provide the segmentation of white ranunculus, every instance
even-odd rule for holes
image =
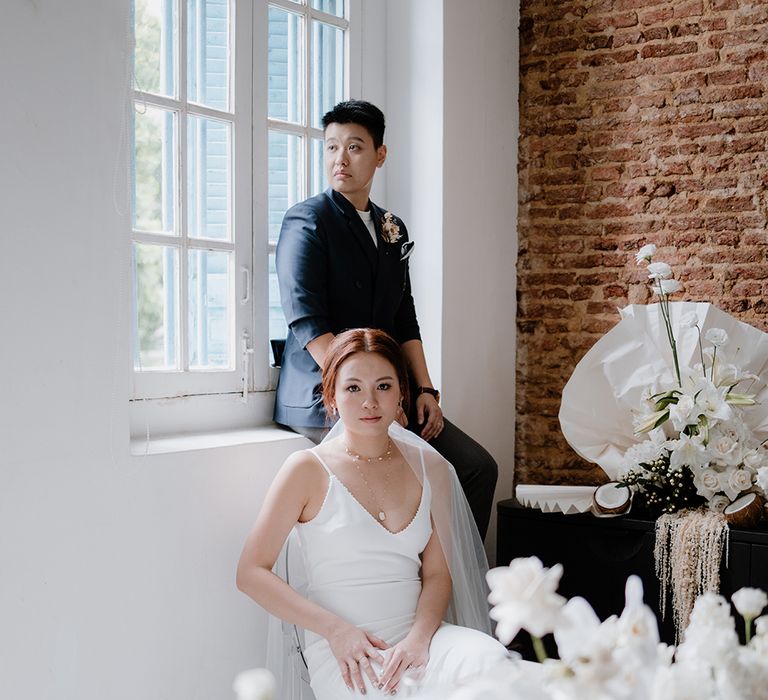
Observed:
[[[688,312],[679,319],[678,325],[679,327],[684,329],[688,328],[692,328],[698,325],[698,318],[696,312]]]
[[[656,252],[657,248],[654,244],[647,244],[640,249],[635,255],[636,263],[639,264],[643,263],[645,261],[650,261]]]
[[[724,495],[720,494],[716,494],[709,499],[708,506],[710,510],[714,512],[723,513],[725,509],[731,502],[729,498]]]
[[[745,587],[740,589],[732,595],[732,601],[740,615],[746,619],[753,620],[759,616],[768,603],[768,597],[764,591],[756,588]]]
[[[274,677],[270,671],[266,669],[261,668],[244,671],[238,674],[234,682],[233,687],[238,700],[275,700],[276,685]]]
[[[768,467],[762,467],[757,470],[756,481],[758,487],[762,490],[764,494],[768,495]]]
[[[653,285],[653,291],[660,294],[667,296],[682,290],[683,288],[682,284],[677,280],[673,279],[664,279]]]
[[[748,470],[742,469],[737,469],[729,471],[728,475],[728,487],[736,494],[732,497],[735,499],[738,495],[752,487],[752,475]],[[729,495],[727,490],[724,489],[727,495]]]
[[[705,334],[705,339],[713,345],[718,348],[725,346],[728,341],[728,334],[724,329],[716,328],[709,328]]]
[[[655,262],[649,264],[647,268],[649,278],[654,280],[667,279],[672,276],[672,269],[670,265],[664,262]]]
[[[508,567],[498,567],[489,571],[486,576],[491,591],[488,597],[489,602],[494,606],[490,614],[491,618],[497,621],[496,635],[502,643],[509,644],[521,628],[535,636],[540,637],[554,630],[565,600],[556,591],[563,569],[559,563],[548,570],[537,557],[514,559]]]
[[[676,404],[670,404],[669,409],[669,417],[675,430],[678,432],[684,430],[687,425],[698,423],[698,415],[696,409],[696,404],[693,398],[686,394],[679,396]]]
[[[719,473],[709,467],[703,469],[694,471],[694,478],[693,482],[698,494],[709,500],[716,492],[720,491],[722,487]]]

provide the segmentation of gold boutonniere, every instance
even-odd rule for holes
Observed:
[[[396,243],[402,236],[399,225],[396,222],[392,213],[390,212],[386,212],[382,220],[381,224],[382,238],[388,243]]]

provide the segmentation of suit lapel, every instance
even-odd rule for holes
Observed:
[[[340,214],[345,220],[348,228],[353,238],[355,239],[362,249],[371,266],[372,272],[375,273],[379,262],[379,257],[377,249],[372,240],[368,229],[360,217],[352,204],[342,195],[329,188],[326,193],[335,205]]]

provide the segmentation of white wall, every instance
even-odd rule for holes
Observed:
[[[2,312],[0,432],[0,696],[28,700],[206,700],[231,697],[231,680],[237,671],[261,662],[263,641],[259,610],[234,588],[234,567],[244,538],[272,475],[296,441],[139,458],[128,456],[125,362],[127,337],[127,225],[125,167],[126,142],[128,1],[12,0],[4,4],[0,33],[0,84],[5,102],[0,114],[0,294]],[[511,479],[514,360],[514,144],[515,26],[504,0],[462,4],[459,0],[388,0],[386,22],[382,21],[383,0],[365,0],[374,37],[368,47],[388,47],[387,76],[364,88],[364,96],[386,102],[393,158],[387,166],[387,206],[403,214],[418,244],[414,261],[417,297],[433,370],[445,390],[447,414],[490,448],[504,469],[501,495]],[[482,116],[483,138],[467,139],[466,125],[479,118],[463,94],[491,101]],[[493,182],[466,182],[464,163],[479,161]],[[460,68],[464,60],[487,72],[482,80]],[[465,297],[468,289],[481,290],[482,310]],[[482,338],[479,349],[465,339]]]
[[[127,212],[114,206],[128,202],[125,178],[128,3],[83,0],[4,3],[0,34],[0,83],[4,100],[0,116],[0,295],[2,310],[0,421],[0,697],[24,700],[205,700],[231,698],[234,673],[262,662],[263,633],[260,610],[234,587],[238,553],[274,471],[299,441],[138,458],[129,457],[126,366]]]
[[[390,151],[387,168],[388,206],[403,216],[416,245],[412,260],[414,291],[429,366],[435,382],[443,390],[445,415],[490,450],[501,468],[496,500],[511,497],[514,460],[516,310],[515,271],[517,252],[517,167],[518,3],[507,0],[485,0],[471,4],[462,0],[388,0],[387,108]],[[492,558],[496,536],[494,515],[486,546]]]

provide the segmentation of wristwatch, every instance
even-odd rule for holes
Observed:
[[[428,394],[433,396],[438,403],[440,402],[440,394],[439,390],[429,387],[418,387],[416,395],[418,396],[422,394]]]

